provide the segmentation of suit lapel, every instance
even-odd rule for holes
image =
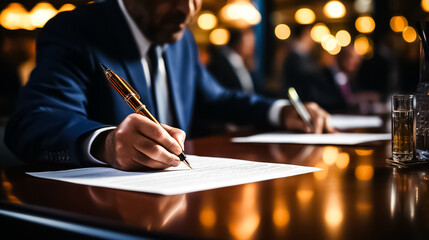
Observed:
[[[121,70],[126,74],[122,77],[134,87],[141,97],[142,103],[146,105],[149,111],[154,112],[154,106],[151,95],[151,92],[147,84],[139,52],[133,36],[120,9],[117,1],[109,1],[105,4],[110,4],[108,14],[106,18],[110,21],[107,25],[110,31],[114,33],[110,35],[112,37],[110,42],[111,50],[115,52],[115,55],[120,61]]]

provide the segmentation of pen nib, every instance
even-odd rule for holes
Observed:
[[[105,73],[107,71],[107,67],[105,67],[101,62],[100,65],[102,68]]]
[[[193,169],[187,160],[186,159],[182,161],[185,163],[190,169]]]

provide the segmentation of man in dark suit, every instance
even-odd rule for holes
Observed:
[[[254,67],[254,51],[256,38],[252,28],[239,29],[229,28],[230,38],[227,45],[219,46],[212,46],[211,51],[210,60],[207,66],[208,70],[223,87],[240,90],[246,93],[256,93],[254,80],[252,75],[252,71]]]
[[[7,144],[15,154],[24,159],[48,163],[60,163],[77,166],[99,163],[125,170],[138,170],[150,168],[165,168],[179,165],[180,161],[177,156],[182,150],[186,132],[192,134],[192,127],[201,123],[196,116],[206,114],[216,117],[228,118],[236,123],[251,123],[261,125],[275,124],[291,129],[306,129],[293,107],[284,102],[224,89],[210,76],[199,60],[195,41],[186,27],[201,6],[201,0],[109,0],[104,2],[91,4],[70,12],[61,13],[47,23],[38,36],[37,51],[37,65],[27,85],[22,89],[17,110],[8,125],[6,135]],[[101,68],[100,62],[125,79],[141,94],[143,103],[165,124],[161,127],[145,117],[133,113],[116,92],[108,84]],[[327,120],[330,116],[315,104],[310,102],[307,107],[314,120],[316,132],[332,131]]]

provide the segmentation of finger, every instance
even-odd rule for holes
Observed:
[[[133,144],[134,148],[144,156],[137,156],[133,159],[139,160],[147,166],[151,167],[156,163],[158,167],[160,162],[161,163],[168,166],[172,166],[177,167],[180,163],[180,159],[174,154],[165,149],[164,147],[153,141],[149,139],[142,137]],[[159,162],[155,163],[154,162]]]
[[[286,123],[287,128],[290,129],[303,131],[307,133],[311,132],[311,130],[305,123],[298,114],[292,118],[289,118]]]
[[[153,169],[165,169],[171,166],[161,162],[153,160],[143,154],[141,154],[141,156],[131,159],[140,166],[142,170]]]
[[[169,126],[169,125],[162,124],[163,127],[170,135],[172,137],[178,142],[182,149],[183,152],[184,150],[184,143],[186,138],[186,134],[183,130]]]
[[[334,133],[338,131],[331,125],[331,120],[330,115],[327,115],[325,118],[324,130],[328,133]]]
[[[314,128],[314,132],[318,134],[322,133],[324,125],[324,117],[319,115],[315,117],[314,118],[313,123]]]
[[[153,122],[149,119],[141,115],[137,115],[134,120],[136,121],[135,127],[138,132],[142,135],[148,138],[161,145],[170,152],[175,153],[173,154],[179,155],[182,151],[181,147],[177,140],[170,136],[168,132],[160,125]]]
[[[325,112],[315,103],[311,102],[306,104],[305,105],[312,119],[314,132],[317,133],[322,133],[324,125],[324,120]]]

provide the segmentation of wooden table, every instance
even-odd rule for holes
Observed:
[[[246,239],[429,239],[429,168],[423,166],[418,168],[399,168],[388,165],[385,159],[391,155],[391,142],[385,141],[356,146],[338,146],[279,144],[232,143],[228,135],[189,140],[186,144],[186,154],[234,158],[256,161],[315,166],[326,170],[313,173],[267,181],[173,196],[165,196],[87,186],[36,178],[26,175],[23,168],[5,168],[1,169],[0,210],[2,232],[19,228],[17,235],[38,234],[42,236],[60,236],[63,240],[67,235],[71,239],[91,237],[123,239],[145,238]]]

